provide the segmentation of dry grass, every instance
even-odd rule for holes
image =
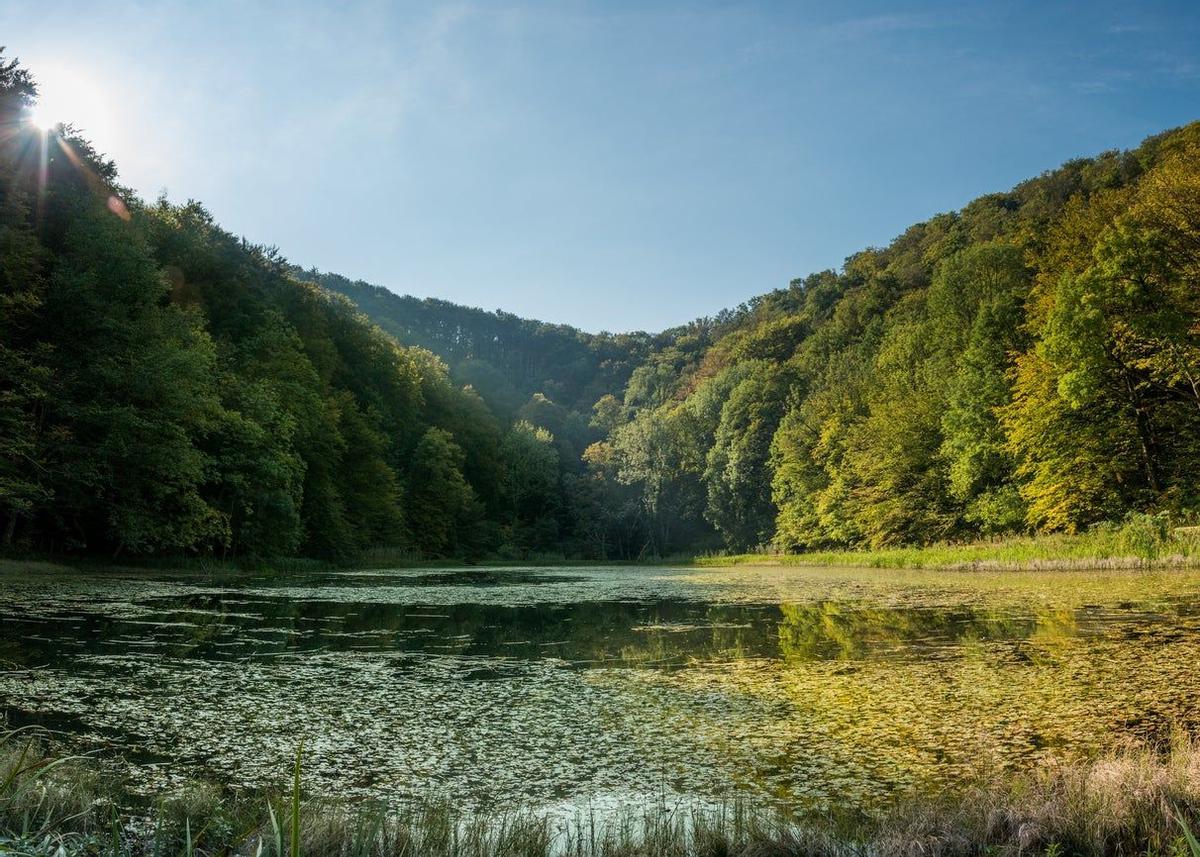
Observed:
[[[934,801],[910,801],[874,825],[873,851],[887,857],[931,857],[935,855],[1054,853],[1089,855],[1187,854],[1181,819],[1194,829],[1200,818],[1200,749],[1193,741],[1180,738],[1166,753],[1136,747],[1083,764],[1052,764],[1007,782],[992,782]]]

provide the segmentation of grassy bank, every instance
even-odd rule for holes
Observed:
[[[947,543],[916,547],[899,547],[870,550],[840,550],[816,551],[797,554],[752,554],[697,557],[695,563],[702,566],[761,564],[903,568],[1007,570],[1038,570],[1099,568],[1184,567],[1200,565],[1200,527],[1172,527],[1167,519],[1144,515],[1131,518],[1121,525],[1102,525],[1080,534],[1055,534],[1008,537],[969,543]]]
[[[321,801],[302,795],[303,770],[298,760],[289,791],[277,795],[233,796],[211,787],[196,786],[140,810],[127,809],[119,784],[104,779],[91,759],[48,755],[43,736],[28,730],[0,735],[0,853],[39,855],[254,855],[258,857],[390,857],[394,855],[442,855],[446,857],[621,857],[637,855],[725,855],[841,857],[994,854],[1200,856],[1200,849],[1186,833],[1200,822],[1200,746],[1183,739],[1167,750],[1131,749],[1085,763],[1045,765],[1035,772],[971,785],[956,793],[903,802],[878,817],[856,817],[850,808],[838,818],[796,818],[734,802],[700,811],[655,805],[615,815],[582,814],[565,819],[523,810],[473,815],[442,801],[389,812],[378,806]]]

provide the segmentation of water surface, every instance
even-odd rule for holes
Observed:
[[[35,720],[67,731],[78,744],[130,759],[132,780],[149,792],[196,777],[246,788],[281,782],[299,738],[306,739],[306,780],[318,792],[400,800],[439,794],[474,805],[548,804],[662,796],[725,798],[736,792],[804,808],[877,803],[898,792],[949,785],[986,768],[1030,766],[1045,756],[1083,755],[1128,739],[1155,740],[1200,725],[1200,575],[1193,572],[967,573],[746,567],[727,569],[569,568],[380,570],[228,579],[139,571],[84,574],[31,568],[0,572],[0,702],[14,721]]]

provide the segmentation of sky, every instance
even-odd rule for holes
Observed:
[[[1078,157],[1135,145],[1150,134],[1200,118],[1200,2],[743,2],[302,2],[95,2],[0,0],[0,42],[40,80],[44,118],[72,122],[118,165],[121,182],[146,198],[200,199],[224,227],[257,243],[276,246],[289,260],[411,293],[602,331],[658,330],[714,313],[815,271],[838,267],[853,251],[885,244],[910,225]]]

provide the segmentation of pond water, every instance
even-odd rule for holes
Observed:
[[[324,794],[404,800],[439,795],[464,804],[497,807],[638,801],[650,795],[704,800],[741,794],[807,809],[883,802],[899,791],[945,786],[982,770],[1030,765],[1044,758],[1090,753],[1125,740],[1163,740],[1174,730],[1200,727],[1200,575],[1193,572],[967,573],[784,568],[571,568],[371,570],[272,578],[121,571],[85,574],[31,567],[0,572],[0,702],[12,722],[40,722],[68,733],[74,743],[128,759],[130,777],[149,793],[194,777],[246,788],[282,782],[301,737],[307,786]]]

